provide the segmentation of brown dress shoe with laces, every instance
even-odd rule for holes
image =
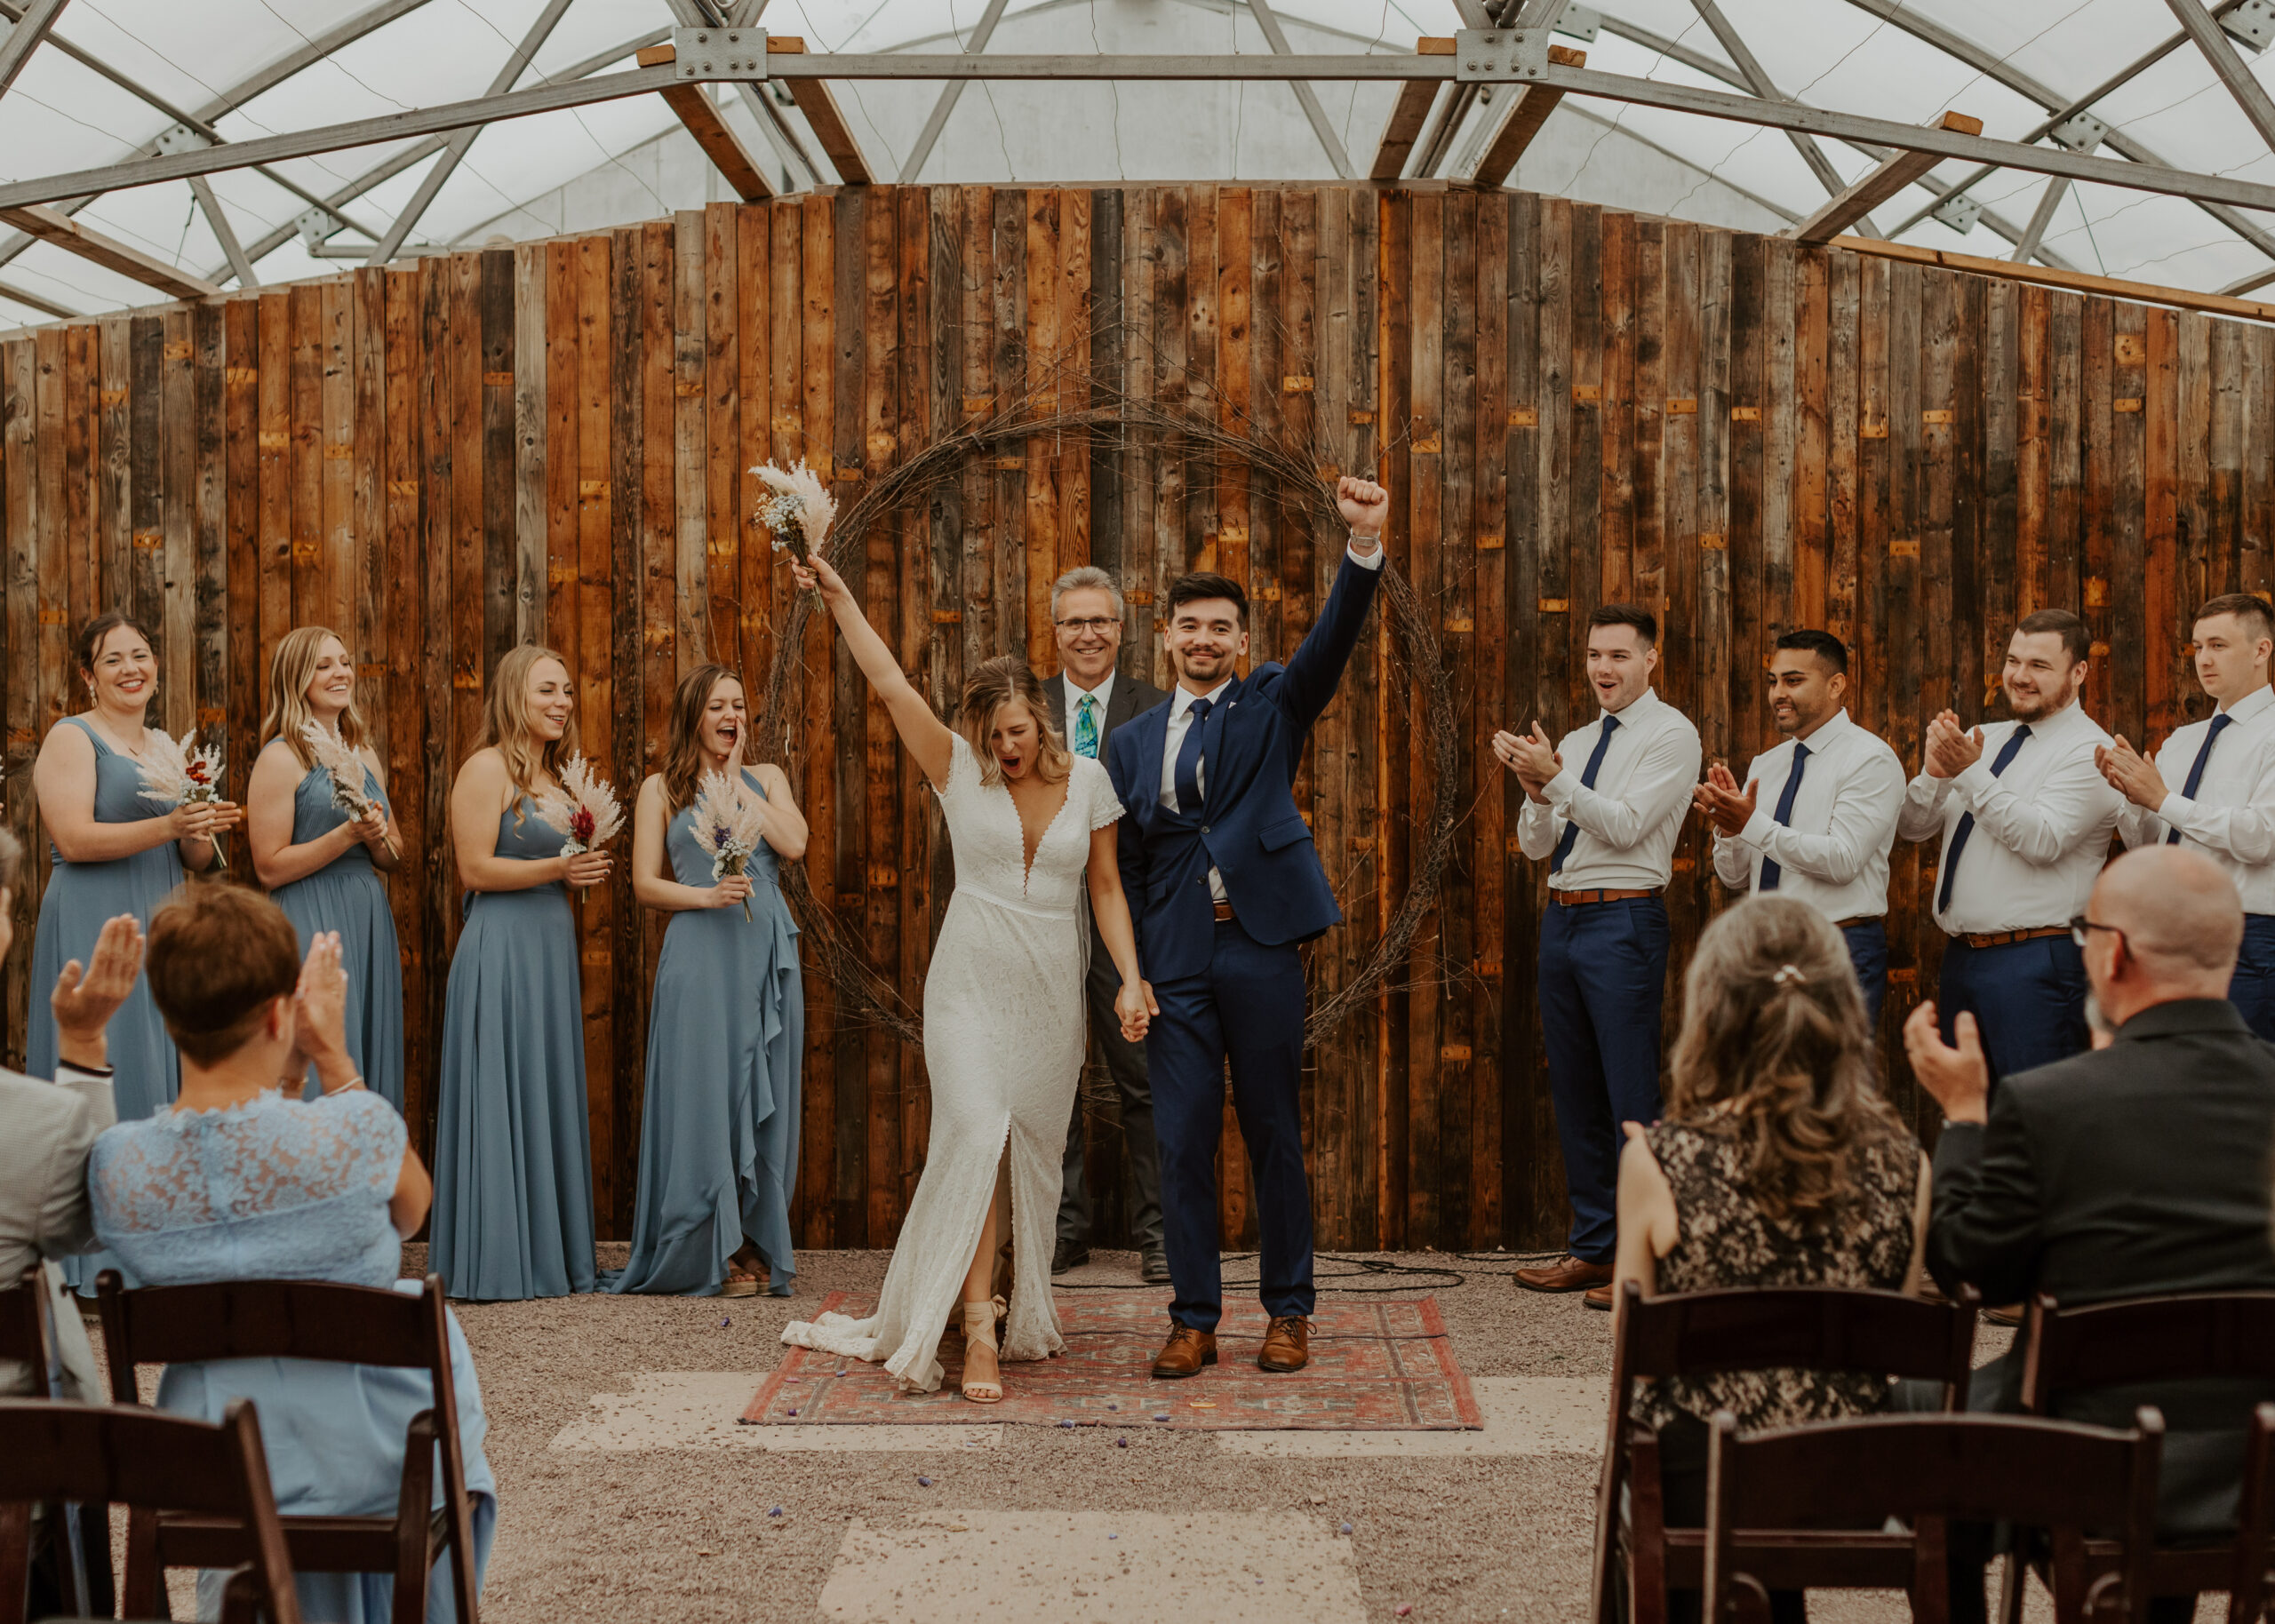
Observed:
[[[1152,1365],[1151,1374],[1154,1379],[1183,1379],[1198,1374],[1204,1366],[1217,1363],[1217,1357],[1215,1333],[1180,1325],[1174,1325],[1167,1342]]]
[[[1308,1362],[1307,1344],[1309,1319],[1300,1316],[1273,1317],[1257,1361],[1259,1369],[1271,1373],[1289,1373],[1302,1369]]]
[[[1516,1285],[1522,1289],[1547,1293],[1583,1291],[1599,1286],[1608,1286],[1613,1279],[1612,1264],[1587,1262],[1569,1254],[1551,1264],[1517,1269],[1513,1275]]]

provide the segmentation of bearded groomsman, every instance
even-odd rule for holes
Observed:
[[[1728,889],[1789,896],[1817,908],[1842,931],[1864,999],[1870,1025],[1876,1029],[1886,987],[1888,951],[1885,927],[1891,848],[1906,788],[1900,760],[1887,742],[1851,720],[1847,711],[1848,655],[1844,643],[1825,631],[1804,629],[1784,633],[1775,642],[1767,677],[1773,720],[1784,741],[1747,764],[1743,791],[1725,764],[1716,762],[1694,794],[1694,806],[1716,829],[1713,859],[1718,876]]]
[[[1599,717],[1552,745],[1536,719],[1529,734],[1496,733],[1495,754],[1519,779],[1528,797],[1517,829],[1524,856],[1551,861],[1550,903],[1542,920],[1537,988],[1554,1107],[1573,1215],[1566,1256],[1552,1265],[1516,1270],[1519,1286],[1542,1292],[1588,1291],[1590,1305],[1608,1309],[1616,1233],[1616,1190],[1623,1122],[1653,1122],[1659,1111],[1659,1032],[1670,932],[1664,898],[1682,819],[1699,775],[1702,748],[1695,725],[1651,689],[1658,623],[1647,609],[1615,602],[1591,614],[1585,652],[1586,673],[1600,705]]]
[[[2089,637],[2084,622],[2067,611],[2046,609],[2023,617],[2010,641],[2001,681],[2012,720],[1967,729],[1948,709],[1928,724],[1923,770],[1909,785],[1897,826],[1900,837],[1941,843],[1933,917],[1947,935],[1937,1003],[1945,1043],[1954,1042],[1957,1016],[1973,1013],[1993,1080],[2086,1050],[2086,971],[2069,921],[2083,913],[2124,803],[2096,766],[2097,752],[2113,742],[2078,703],[2087,672]]]
[[[2199,850],[2230,876],[2242,899],[2245,934],[2229,987],[2229,998],[2257,1036],[2275,1041],[2275,690],[2270,688],[2270,658],[2275,652],[2275,614],[2256,596],[2239,593],[2213,598],[2197,612],[2192,633],[2196,674],[2216,707],[2212,716],[2177,728],[2150,763],[2120,736],[2095,757],[2107,781],[2128,800],[2118,829],[2127,848],[2159,842]]]
[[[1117,669],[1126,612],[1122,593],[1111,574],[1086,564],[1065,572],[1052,587],[1051,609],[1061,673],[1043,684],[1072,752],[1102,760],[1114,729],[1169,697],[1142,677]],[[1121,1135],[1130,1177],[1130,1230],[1138,1247],[1141,1277],[1148,1284],[1167,1284],[1170,1278],[1164,1248],[1160,1166],[1145,1047],[1123,1039],[1114,1005],[1120,978],[1093,921],[1086,993],[1090,1029],[1119,1095]],[[1089,1262],[1092,1213],[1085,1187],[1086,1111],[1080,1093],[1069,1121],[1052,1273],[1059,1275]]]

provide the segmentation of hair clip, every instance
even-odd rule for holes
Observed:
[[[1782,985],[1790,983],[1799,984],[1804,982],[1806,978],[1801,971],[1793,964],[1788,963],[1782,966],[1772,976],[1773,983]]]

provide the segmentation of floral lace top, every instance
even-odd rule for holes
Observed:
[[[1660,1123],[1647,1130],[1648,1142],[1672,1189],[1680,1233],[1675,1246],[1656,1264],[1656,1290],[1662,1294],[1757,1286],[1822,1286],[1900,1290],[1910,1265],[1921,1151],[1909,1136],[1891,1132],[1857,1146],[1853,1166],[1857,1195],[1828,1222],[1810,1227],[1771,1221],[1753,1201],[1743,1180],[1743,1149],[1733,1138],[1684,1125]],[[1728,1408],[1746,1430],[1843,1418],[1887,1407],[1888,1379],[1863,1373],[1804,1371],[1787,1368],[1676,1378],[1642,1385],[1634,1406],[1635,1420],[1656,1428],[1681,1416],[1704,1421]]]
[[[144,1120],[118,1124],[98,1137],[89,1160],[89,1180],[94,1226],[100,1239],[148,1285],[160,1286],[265,1278],[307,1279],[386,1287],[397,1277],[401,1245],[387,1210],[408,1144],[405,1125],[387,1101],[363,1089],[303,1101],[269,1091],[237,1107],[210,1111],[167,1111]]]

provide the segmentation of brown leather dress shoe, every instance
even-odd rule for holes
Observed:
[[[1204,1366],[1217,1363],[1217,1357],[1215,1334],[1180,1325],[1174,1325],[1168,1341],[1152,1365],[1151,1373],[1154,1379],[1183,1379],[1198,1374]]]
[[[1258,1368],[1266,1372],[1283,1373],[1301,1370],[1308,1362],[1307,1344],[1309,1319],[1300,1316],[1273,1317],[1257,1361]]]
[[[1582,1291],[1598,1286],[1608,1286],[1614,1277],[1611,1264],[1586,1262],[1569,1254],[1548,1265],[1521,1268],[1513,1274],[1516,1285],[1522,1289],[1547,1293]]]
[[[1582,1298],[1586,1308],[1609,1312],[1614,1305],[1612,1286],[1607,1285],[1589,1287]]]

